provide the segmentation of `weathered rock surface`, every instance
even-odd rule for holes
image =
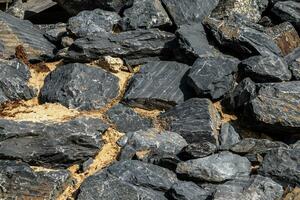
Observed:
[[[19,159],[27,163],[41,166],[62,167],[66,167],[76,163],[83,162],[89,158],[95,156],[102,147],[103,143],[101,139],[101,134],[109,127],[100,120],[89,118],[77,118],[68,122],[46,124],[30,122],[20,122],[1,119],[0,122],[1,131],[0,136],[1,139],[0,144],[0,158],[5,159]]]
[[[119,92],[119,79],[115,76],[108,72],[100,68],[92,67],[83,64],[75,63],[74,64],[70,64],[59,67],[48,75],[45,80],[45,84],[41,90],[40,96],[39,98],[42,103],[50,102],[54,103],[57,102],[69,108],[76,108],[82,110],[87,110],[98,109],[104,106],[118,96]]]
[[[169,61],[163,61],[159,62],[150,62],[142,66],[140,72],[136,73],[132,78],[130,82],[124,97],[124,101],[128,104],[132,106],[149,109],[168,109],[178,104],[183,102],[189,95],[189,90],[185,80],[185,76],[190,68],[188,65],[182,64],[177,62]]]
[[[278,148],[280,149],[275,149],[268,152],[264,159],[262,166],[259,170],[259,173],[265,176],[268,176],[275,180],[279,181],[285,185],[298,185],[299,187],[300,181],[300,170],[299,166],[300,160],[300,149],[294,149]]]
[[[292,72],[293,78],[296,80],[300,80],[300,47],[298,48],[297,48],[292,52],[285,57],[285,60],[287,63],[291,72]]]
[[[31,169],[29,165],[14,161],[0,160],[0,176],[1,186],[2,190],[0,196],[1,199],[38,199],[53,200],[57,199],[58,195],[64,190],[69,183],[71,178],[70,174],[67,170],[51,171],[40,171],[36,172]]]
[[[64,23],[58,23],[56,24],[52,27],[48,28],[48,30],[46,30],[44,36],[50,41],[55,44],[59,44],[63,36],[65,36],[67,33],[67,28],[66,30],[67,25]]]
[[[240,142],[240,138],[239,134],[235,131],[234,127],[229,123],[223,123],[221,127],[221,129],[219,137],[219,146],[218,148],[222,150],[228,150],[234,145]]]
[[[98,35],[100,36],[114,32],[113,31],[113,26],[117,24],[121,18],[117,13],[103,10],[99,9],[96,9],[92,11],[83,11],[81,12],[77,15],[69,19],[68,24],[68,30],[72,33],[76,35],[78,37],[84,37],[92,35]]]
[[[210,56],[208,57],[201,57],[196,60],[191,69],[188,75],[188,84],[193,87],[198,96],[203,97],[208,97],[214,100],[221,98],[224,95],[230,90],[232,89],[234,82],[234,74],[238,69],[239,60],[230,57],[216,56]]]
[[[6,58],[10,57],[15,54],[15,48],[20,45],[21,45],[25,48],[28,55],[30,59],[38,59],[49,58],[53,57],[53,51],[55,46],[52,44],[44,37],[42,32],[35,28],[31,22],[18,19],[10,15],[0,11],[0,46],[2,46],[0,49],[0,55]]]
[[[229,152],[220,152],[222,153],[212,155],[204,158],[201,158],[179,163],[176,170],[176,173],[186,176],[187,178],[211,182],[222,182],[227,180],[231,180],[236,178],[249,175],[251,170],[251,165],[248,159]]]
[[[210,194],[205,190],[194,183],[192,182],[177,182],[179,183],[175,183],[168,192],[168,197],[175,200],[207,200]]]
[[[206,142],[206,141],[210,142],[214,144],[216,143],[216,137],[218,133],[217,130],[220,122],[219,119],[219,115],[213,106],[211,101],[207,99],[202,99],[194,98],[188,100],[181,104],[160,115],[160,118],[166,122],[166,129],[180,134],[186,139],[188,143]]]
[[[187,146],[181,151],[180,156],[181,159],[186,160],[206,157],[216,152],[217,151],[217,147],[216,145],[209,142],[203,142],[201,143],[192,143]]]

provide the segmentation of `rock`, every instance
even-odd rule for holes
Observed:
[[[289,66],[289,68],[291,71],[294,79],[296,80],[300,80],[300,47],[295,49],[294,50],[294,51],[289,54],[286,57],[285,55],[285,60]]]
[[[288,66],[286,62],[281,57],[271,54],[268,56],[254,56],[242,61],[240,67],[243,77],[248,77],[252,79],[253,81],[258,82],[278,82],[287,81],[291,79],[292,75],[288,68]]]
[[[161,159],[170,156],[176,156],[187,144],[184,138],[178,134],[173,132],[164,131],[160,131],[156,129],[149,129],[144,131],[142,130],[134,132],[127,133],[127,135],[122,137],[118,142],[120,146],[122,146],[121,152],[119,156],[119,160],[127,160],[136,157],[137,159],[149,161],[153,155],[157,156]]]
[[[238,60],[230,57],[216,56],[210,57],[201,57],[196,60],[191,69],[188,75],[188,84],[193,87],[198,96],[203,97],[208,97],[214,100],[216,100],[220,98],[224,95],[230,90],[231,90],[234,84],[234,74],[238,69],[237,67],[239,62]]]
[[[275,180],[280,182],[284,185],[288,185],[292,186],[300,184],[300,171],[299,166],[300,160],[300,149],[292,149],[280,148],[278,149],[274,149],[268,152],[264,158],[261,168],[259,168],[259,173],[263,175],[264,176],[268,176]]]
[[[63,36],[66,35],[67,31],[66,26],[68,26],[64,23],[57,23],[59,24],[55,24],[53,28],[48,29],[44,35],[49,41],[55,44],[59,44],[62,39]]]
[[[69,108],[76,108],[80,110],[88,110],[97,109],[101,108],[118,96],[119,92],[119,79],[115,76],[104,70],[100,68],[92,67],[83,64],[73,63],[75,64],[70,64],[59,67],[48,75],[45,80],[45,84],[41,90],[40,96],[39,98],[42,103],[50,102],[55,103],[57,102]]]
[[[189,24],[195,22],[199,22],[201,23],[204,17],[209,15],[214,8],[218,5],[219,1],[220,0],[187,0],[183,1],[171,0],[161,0],[164,5],[167,11],[177,26],[179,26],[185,24]]]
[[[184,160],[188,160],[193,159],[206,157],[216,152],[217,151],[217,147],[216,145],[209,142],[204,142],[202,143],[192,143],[187,146],[182,150],[180,154],[180,158]]]
[[[247,159],[229,152],[220,152],[222,153],[212,155],[204,158],[201,158],[179,163],[175,172],[181,175],[185,176],[189,179],[195,179],[200,181],[217,182],[222,182],[227,180],[231,180],[243,176],[249,176],[251,169],[251,164]]]
[[[290,65],[290,69],[293,75],[293,77],[294,79],[299,81],[300,79],[300,59],[298,59]]]
[[[148,109],[168,109],[178,104],[183,102],[190,94],[188,94],[189,90],[187,85],[185,82],[185,76],[188,71],[191,68],[187,65],[172,61],[162,61],[158,62],[150,62],[142,66],[141,67],[140,72],[136,73],[131,79],[128,87],[124,97],[124,101],[128,104],[132,106]]]
[[[151,119],[147,118],[141,116],[132,109],[125,106],[121,104],[116,104],[118,105],[114,106],[109,110],[108,110],[106,114],[111,122],[115,124],[118,130],[122,132],[129,132],[141,130],[146,130],[154,126],[153,125]]]
[[[24,5],[22,0],[17,0],[13,2],[5,12],[15,17],[20,19],[24,19],[25,13],[25,9],[26,9]]]
[[[50,43],[47,39],[43,37],[43,33],[34,27],[32,23],[28,21],[21,20],[14,17],[1,11],[0,12],[0,36],[1,40],[0,42],[0,46],[2,46],[0,54],[1,54],[6,58],[10,57],[15,54],[15,48],[20,45],[24,46],[28,55],[30,59],[37,59],[39,60],[45,58],[49,58],[53,57],[53,51],[55,47],[54,45]]]
[[[15,161],[1,160],[0,163],[0,176],[1,186],[2,190],[0,196],[1,199],[36,199],[55,200],[58,196],[66,187],[69,184],[71,177],[70,173],[66,170],[50,171],[35,171],[31,169],[29,165]]]
[[[113,29],[114,25],[116,25],[121,18],[117,13],[103,10],[99,9],[96,9],[92,11],[83,11],[79,13],[79,14],[75,16],[70,18],[68,22],[68,30],[76,36],[79,37],[84,37],[92,35],[100,36],[105,35],[111,33],[113,33]]]
[[[297,141],[297,142],[289,146],[292,148],[295,149],[300,149],[300,140]]]
[[[180,134],[185,138],[188,143],[195,143],[199,142],[201,143],[206,142],[210,142],[216,145],[216,139],[218,132],[218,127],[220,122],[220,118],[211,101],[207,99],[200,99],[194,98],[188,100],[181,104],[160,115],[161,120],[166,121],[166,129]]]
[[[67,55],[66,58],[72,61],[82,62],[96,60],[101,56],[110,56],[115,57],[136,59],[145,57],[154,56],[166,56],[172,52],[174,48],[173,42],[175,38],[174,34],[158,30],[159,29],[153,29],[149,30],[138,30],[122,32],[118,34],[104,35],[93,36],[93,37],[77,39],[71,46]]]
[[[194,183],[192,182],[177,182],[179,183],[175,183],[168,192],[168,195],[170,199],[179,200],[207,200],[209,196],[209,193],[205,190],[200,187]]]
[[[28,163],[40,166],[61,167],[67,167],[75,163],[85,162],[89,157],[94,157],[102,147],[103,143],[101,139],[101,134],[109,127],[100,120],[89,118],[77,118],[66,122],[45,124],[46,123],[20,122],[1,119],[0,122],[1,131],[0,136],[1,139],[0,144],[0,158],[19,159],[27,163]]]
[[[164,27],[172,25],[172,22],[169,17],[167,13],[161,3],[160,0],[138,0],[134,1],[133,6],[129,8],[124,11],[124,17],[121,23],[122,23],[123,29],[127,30],[134,29],[143,28],[147,29],[152,28]]]
[[[213,11],[210,16],[216,18],[220,19],[224,19],[232,17],[234,15],[240,15],[251,21],[255,23],[259,21],[261,18],[263,11],[267,8],[268,4],[268,0],[251,0],[247,1],[239,0],[220,0],[220,2],[217,7]]]
[[[217,147],[222,150],[228,150],[234,145],[240,142],[240,138],[239,134],[235,131],[234,127],[229,123],[223,123],[221,127],[221,129],[219,137],[219,145],[221,146]]]
[[[74,39],[68,36],[65,36],[61,38],[61,46],[65,48],[68,47],[69,47],[74,43]],[[67,53],[67,50],[66,51]]]
[[[0,59],[0,82],[1,86],[0,93],[0,106],[3,106],[8,103],[12,103],[16,101],[24,100],[28,100],[31,99],[36,96],[36,91],[30,86],[29,86],[28,82],[30,78],[30,71],[28,67],[24,64],[20,62],[17,60],[6,60]]]
[[[126,68],[122,59],[115,57],[107,56],[103,56],[105,57],[102,57],[98,60],[94,61],[93,64],[96,65],[113,73],[117,73]]]

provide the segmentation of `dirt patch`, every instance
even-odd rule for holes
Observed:
[[[215,108],[220,114],[222,122],[223,123],[235,121],[238,119],[236,115],[226,112],[222,106],[220,101],[218,102],[217,102],[213,104]]]
[[[283,199],[284,200],[300,200],[300,188],[296,188],[294,189],[290,192],[287,194],[286,195]]]

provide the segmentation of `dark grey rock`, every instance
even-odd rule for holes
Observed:
[[[172,22],[169,17],[167,13],[161,3],[160,0],[135,0],[132,7],[129,8],[124,11],[124,15],[123,19],[121,23],[124,29],[127,30],[141,28],[146,28],[144,29],[163,27],[172,25]]]
[[[216,145],[209,142],[204,142],[202,143],[192,143],[185,147],[180,154],[180,156],[183,160],[187,160],[191,159],[200,158],[206,157],[216,152],[217,151],[217,147]]]
[[[300,81],[300,57],[299,59],[295,61],[291,64],[289,68],[291,71],[294,79]]]
[[[300,140],[297,141],[297,142],[289,146],[292,148],[295,149],[300,149]]]
[[[177,182],[179,183],[175,183],[168,192],[168,197],[175,200],[204,200],[208,199],[209,195],[209,193],[205,190],[194,183],[192,182]]]
[[[22,63],[17,60],[6,60],[0,59],[0,86],[1,84],[0,91],[0,106],[17,101],[23,100],[27,100],[32,99],[35,95],[36,97],[36,92],[28,83],[29,80],[31,75],[29,69],[26,65]]]
[[[220,152],[222,153],[212,155],[204,158],[201,158],[179,163],[177,167],[176,172],[180,175],[184,175],[189,179],[193,179],[211,182],[221,182],[234,179],[238,177],[247,176],[250,174],[251,168],[251,164],[248,159],[229,152]]]
[[[0,122],[1,131],[0,136],[0,158],[5,159],[19,159],[27,163],[41,166],[62,167],[67,167],[75,163],[83,162],[89,158],[95,156],[102,147],[103,143],[104,143],[101,138],[101,134],[109,127],[99,119],[87,118],[77,118],[70,121],[59,123],[52,123],[48,124],[29,122],[19,122],[1,119]]]
[[[219,99],[229,91],[231,90],[234,84],[234,74],[238,69],[239,60],[230,57],[216,56],[211,56],[207,57],[201,57],[196,60],[191,69],[188,75],[188,84],[193,87],[198,96],[203,97],[209,97],[214,100]]]
[[[48,40],[55,44],[59,44],[63,36],[67,34],[67,31],[66,26],[68,26],[64,23],[58,23],[54,25],[54,27],[47,30],[46,31],[44,35]]]
[[[92,67],[82,64],[75,63],[61,66],[52,72],[46,77],[44,86],[41,90],[40,96],[39,98],[42,103],[50,102],[54,103],[57,102],[69,108],[76,108],[82,110],[87,110],[98,109],[104,106],[118,96],[119,92],[119,79],[115,76],[108,72],[100,68]]]
[[[300,181],[300,170],[299,166],[300,160],[300,149],[292,149],[280,148],[278,149],[274,149],[268,152],[266,156],[264,158],[261,168],[259,169],[259,173],[265,176],[268,176],[275,180],[280,182],[285,185],[289,185],[293,186],[298,185],[299,187]]]
[[[108,110],[106,114],[111,122],[115,124],[118,130],[122,132],[129,132],[141,130],[146,130],[152,127],[153,127],[153,123],[151,119],[147,118],[141,116],[132,109],[121,104],[116,104],[118,105],[114,106],[109,110]]]
[[[103,35],[108,34],[113,32],[113,27],[118,23],[121,18],[117,13],[103,10],[99,9],[96,9],[92,11],[83,11],[81,12],[77,15],[69,19],[68,23],[68,27],[67,27],[69,31],[78,37],[84,37],[92,35]]]
[[[162,0],[163,5],[164,4],[167,11],[177,26],[179,26],[185,24],[189,24],[195,22],[199,22],[201,23],[204,17],[209,15],[214,8],[218,5],[219,1],[220,0],[187,0],[183,1],[171,0]]]
[[[71,181],[71,177],[70,173],[66,170],[50,171],[38,171],[36,172],[30,168],[30,166],[24,163],[13,161],[0,160],[0,174],[1,188],[2,190],[0,196],[1,199],[36,199],[55,200]]]
[[[221,127],[221,129],[219,137],[219,146],[218,148],[222,150],[229,150],[230,148],[231,147],[239,142],[240,142],[240,138],[239,134],[235,131],[234,127],[229,123],[223,123]]]
[[[218,129],[220,122],[220,117],[218,113],[214,107],[211,101],[207,99],[202,99],[194,98],[188,100],[181,104],[160,115],[161,120],[166,121],[166,129],[180,134],[186,139],[188,143],[195,143],[199,142],[202,143],[207,141],[216,144],[216,138],[218,133]]]
[[[185,81],[185,76],[190,68],[188,65],[182,64],[177,62],[169,61],[162,61],[160,62],[150,62],[142,66],[140,72],[136,73],[132,78],[130,82],[124,97],[124,101],[128,104],[132,106],[149,109],[168,109],[182,102],[190,95],[186,93],[190,92]]]
[[[289,66],[289,68],[292,73],[294,79],[296,80],[300,80],[300,47],[295,49],[293,50],[295,51],[293,51],[285,57],[285,60]]]
[[[15,54],[15,48],[19,45],[23,45],[30,59],[34,59],[53,58],[53,51],[55,46],[52,44],[44,37],[42,32],[35,28],[31,22],[27,21],[21,20],[10,15],[0,11],[0,39],[1,37],[0,45],[4,48],[0,48],[1,52],[0,53],[6,58],[10,57]]]
[[[292,75],[288,68],[288,66],[286,62],[281,57],[271,54],[267,56],[254,56],[242,61],[240,66],[240,70],[241,70],[244,77],[250,77],[253,81],[258,82],[278,82],[287,81],[291,79]]]

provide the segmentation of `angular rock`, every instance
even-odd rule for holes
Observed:
[[[199,142],[201,143],[206,142],[210,142],[216,145],[216,137],[218,133],[218,127],[220,123],[220,119],[219,115],[213,105],[211,101],[207,99],[202,99],[194,98],[188,100],[181,104],[160,115],[160,118],[166,122],[166,129],[180,134],[185,138],[188,143],[195,143]]]
[[[148,109],[168,109],[178,104],[183,102],[191,94],[187,94],[190,92],[185,81],[185,76],[190,68],[188,65],[183,64],[171,61],[163,61],[159,62],[150,62],[142,66],[140,72],[136,73],[132,78],[130,82],[124,97],[124,101],[128,104],[132,106]]]
[[[100,120],[91,118],[76,118],[76,119],[60,123],[52,123],[48,124],[29,122],[20,122],[1,119],[0,122],[1,131],[0,136],[0,158],[19,159],[27,163],[41,166],[62,167],[67,167],[75,163],[85,162],[89,157],[94,157],[102,147],[103,143],[101,139],[101,134],[109,127]]]
[[[39,98],[42,103],[50,102],[55,103],[60,103],[65,106],[69,108],[76,108],[82,110],[87,110],[98,109],[104,106],[118,96],[119,92],[119,79],[115,76],[108,72],[100,68],[92,67],[83,64],[76,63],[72,64],[69,64],[59,67],[48,75],[45,80],[45,84],[41,90],[40,96]]]
[[[141,130],[146,130],[154,126],[151,120],[152,119],[146,118],[141,116],[132,109],[125,106],[121,104],[119,104],[109,109],[106,114],[111,122],[115,124],[118,130],[122,132],[129,132]]]
[[[229,123],[223,123],[221,127],[221,129],[219,137],[219,146],[218,148],[222,150],[228,150],[234,145],[240,142],[240,138],[239,134],[235,131],[234,127]]]
[[[66,187],[69,184],[71,177],[70,173],[66,170],[50,171],[38,171],[36,172],[30,168],[28,164],[13,161],[0,160],[0,176],[1,186],[2,190],[0,196],[1,199],[36,199],[55,200],[58,196]]]
[[[68,24],[68,30],[72,33],[78,37],[84,37],[92,35],[102,36],[111,33],[113,33],[113,29],[114,25],[116,25],[121,18],[117,13],[103,10],[99,9],[96,9],[92,11],[83,11],[81,12],[77,15],[69,19]]]
[[[292,148],[295,149],[300,149],[300,140],[297,141],[297,142],[289,146]]]
[[[289,66],[289,68],[291,71],[294,79],[296,80],[300,80],[300,47],[298,48],[297,48],[292,52],[285,57],[285,60]]]
[[[168,192],[168,196],[170,199],[179,200],[207,200],[210,194],[205,190],[194,183],[192,182],[177,182],[179,183],[175,183]]]
[[[208,97],[214,100],[221,98],[224,95],[230,90],[231,90],[234,84],[234,74],[238,69],[239,60],[230,57],[216,56],[210,56],[208,57],[201,57],[196,60],[191,69],[188,75],[188,84],[193,87],[198,96],[203,97]]]
[[[15,48],[20,45],[24,46],[28,55],[30,59],[38,59],[49,58],[53,57],[53,51],[55,47],[54,45],[50,43],[47,39],[43,37],[43,33],[34,27],[32,23],[28,21],[21,20],[14,17],[1,11],[0,12],[0,39],[1,37],[0,45],[3,48],[0,48],[0,55],[6,58],[10,57],[15,54]]]
[[[217,151],[217,147],[216,145],[209,142],[205,142],[201,143],[192,143],[187,146],[181,151],[180,156],[181,159],[186,160],[200,158],[206,157],[216,152]]]
[[[134,1],[133,6],[129,8],[124,11],[124,17],[121,23],[124,29],[127,30],[141,28],[146,28],[144,29],[163,27],[172,25],[172,22],[169,17],[167,13],[161,3],[160,0],[138,0]]]
[[[204,17],[209,15],[214,8],[218,5],[219,1],[220,0],[187,0],[183,1],[171,0],[162,0],[163,5],[164,4],[167,11],[177,26],[179,26],[185,24],[189,24],[195,22],[199,22],[201,23]]]
[[[240,177],[245,176],[249,176],[251,169],[251,164],[248,159],[229,152],[220,152],[222,153],[212,155],[204,158],[201,158],[179,163],[177,167],[176,172],[177,173],[184,176],[189,179],[194,179],[202,181],[215,182],[222,182],[227,180],[231,180]]]
[[[44,35],[48,40],[55,44],[59,44],[63,36],[66,35],[67,31],[66,26],[68,26],[64,23],[57,23],[59,24],[55,24],[53,28],[48,29]]]
[[[265,176],[268,176],[275,180],[280,182],[284,185],[288,185],[292,186],[297,185],[299,186],[300,182],[300,170],[299,166],[300,160],[300,149],[292,149],[280,148],[278,149],[274,149],[268,152],[266,156],[264,158],[261,168],[259,169],[259,173]]]
[[[286,62],[281,57],[271,54],[267,56],[254,56],[242,61],[240,67],[240,69],[244,77],[248,77],[252,79],[253,81],[258,82],[278,82],[287,81],[291,79],[292,75],[288,68],[288,66]]]
[[[0,106],[17,101],[23,100],[27,100],[32,99],[35,95],[36,97],[36,92],[28,83],[29,80],[31,75],[29,69],[26,65],[22,63],[17,60],[4,60],[0,59],[0,82],[1,86],[0,93]]]

